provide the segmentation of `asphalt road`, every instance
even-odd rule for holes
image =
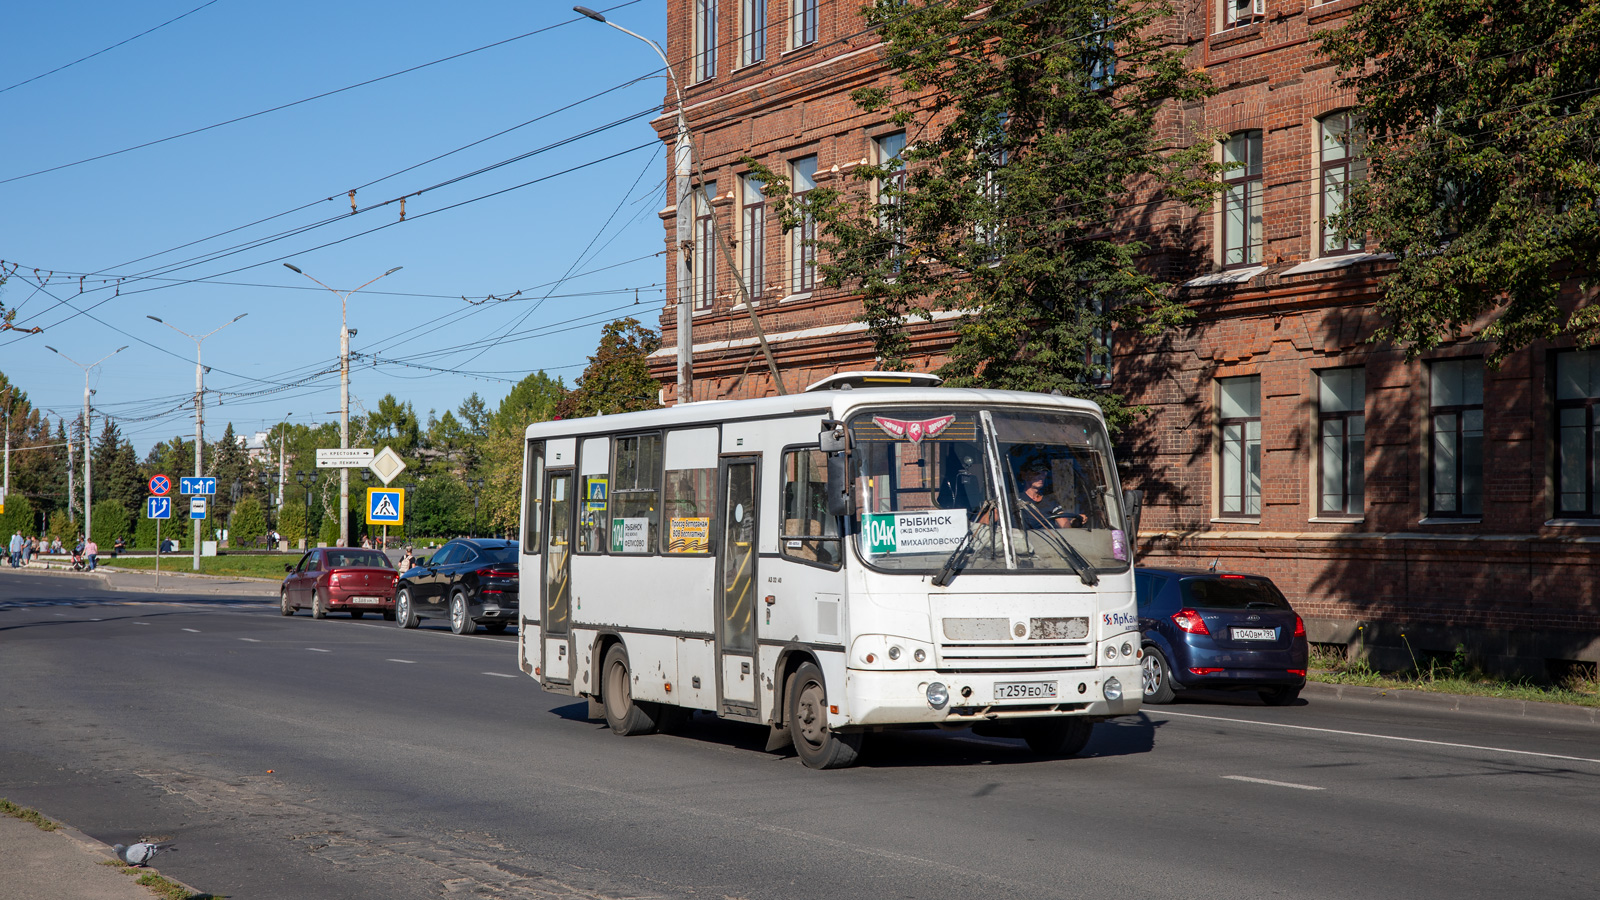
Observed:
[[[541,691],[516,669],[512,637],[454,637],[438,622],[410,632],[378,620],[284,618],[264,599],[124,595],[84,589],[84,580],[0,574],[0,796],[46,811],[109,843],[150,836],[178,841],[181,851],[161,861],[164,873],[232,898],[574,897],[771,898],[1333,898],[1594,897],[1600,796],[1600,729],[1330,700],[1272,709],[1245,698],[1187,701],[1098,729],[1083,758],[1044,761],[1014,742],[927,731],[874,736],[862,767],[836,772],[807,771],[793,756],[763,753],[763,731],[700,717],[681,735],[619,738],[584,718],[585,705]]]

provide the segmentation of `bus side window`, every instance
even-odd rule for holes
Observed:
[[[544,442],[536,440],[528,440],[526,450],[522,537],[520,542],[521,552],[525,555],[535,555],[540,553],[542,542],[540,538],[542,523],[542,499],[544,487]]]
[[[659,502],[661,470],[661,436],[656,433],[615,438],[610,485],[610,552],[614,554],[651,554],[656,546],[661,522]]]
[[[664,474],[662,500],[662,516],[666,524],[659,532],[661,553],[678,556],[710,554],[716,511],[719,439],[717,428],[676,429],[667,433],[663,453]]]
[[[600,554],[606,552],[611,530],[607,521],[607,506],[610,494],[608,471],[610,461],[609,438],[582,439],[580,450],[580,483],[577,544],[578,554]]]
[[[781,553],[786,557],[804,562],[836,567],[842,562],[842,546],[839,538],[837,518],[826,513],[826,456],[819,448],[785,451],[783,458]]]

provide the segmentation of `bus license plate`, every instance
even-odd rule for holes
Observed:
[[[1021,699],[1052,698],[1058,697],[1057,682],[1011,682],[1007,683],[995,683],[993,696],[994,700]]]
[[[360,604],[378,604],[382,602],[380,597],[365,597],[359,596],[351,598],[353,603]]]
[[[1232,639],[1238,641],[1271,641],[1277,639],[1276,628],[1231,628]]]

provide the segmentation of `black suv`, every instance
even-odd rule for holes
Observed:
[[[472,634],[482,623],[491,633],[501,633],[516,620],[518,612],[518,568],[519,546],[516,541],[497,539],[463,539],[449,541],[430,557],[419,558],[413,567],[401,575],[396,586],[395,603],[396,620],[401,628],[416,628],[420,618],[446,618],[455,634]]]

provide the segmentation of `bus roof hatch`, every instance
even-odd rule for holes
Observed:
[[[822,379],[808,386],[806,392],[878,387],[935,387],[942,383],[942,379],[938,376],[926,373],[874,371],[854,371],[837,373]]]

